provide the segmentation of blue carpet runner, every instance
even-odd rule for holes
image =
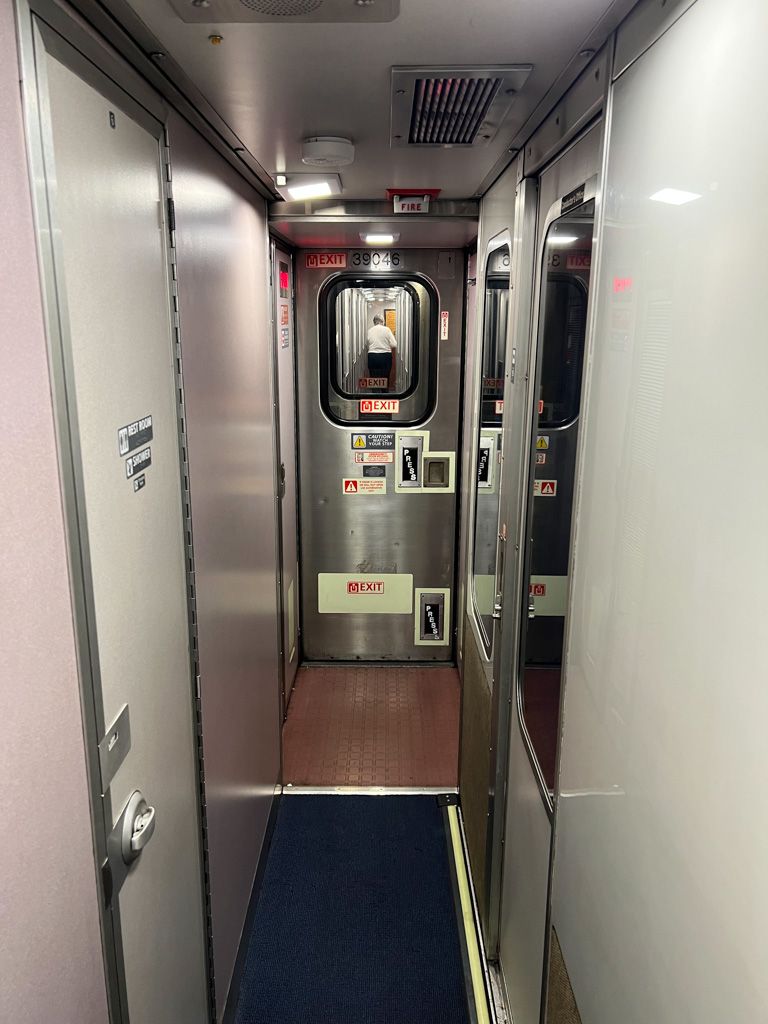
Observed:
[[[468,1024],[469,1020],[442,813],[433,796],[372,796],[290,795],[281,800],[243,973],[236,1024]]]

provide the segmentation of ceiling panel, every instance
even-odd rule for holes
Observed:
[[[393,22],[374,24],[259,24],[216,23],[216,0],[209,0],[209,23],[188,25],[179,18],[167,0],[130,0],[130,7],[268,173],[305,171],[299,151],[303,137],[323,135],[350,137],[357,148],[354,164],[340,169],[345,199],[381,198],[386,188],[439,188],[444,198],[473,197],[569,63],[575,72],[589,59],[577,57],[584,44],[597,45],[595,30],[610,8],[629,9],[632,0],[401,0],[401,14]],[[533,64],[533,70],[515,100],[503,125],[489,145],[474,149],[390,148],[391,67],[402,66],[498,65]],[[223,37],[217,46],[208,41],[211,34]]]

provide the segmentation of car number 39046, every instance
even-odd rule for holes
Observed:
[[[387,251],[366,250],[361,252],[357,251],[351,254],[350,263],[353,267],[367,267],[380,268],[399,267],[401,264],[401,255],[399,252]]]

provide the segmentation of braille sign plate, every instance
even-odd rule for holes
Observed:
[[[347,254],[343,252],[341,253],[306,253],[306,269],[321,269],[325,268],[344,269],[347,267]]]
[[[151,465],[151,449],[148,447],[125,460],[126,468],[126,477],[131,478],[136,472],[142,472]]]
[[[362,399],[360,402],[360,414],[373,414],[377,413],[394,414],[399,413],[399,409],[400,403],[398,399]]]
[[[119,455],[126,455],[153,440],[153,433],[152,416],[150,415],[119,429],[118,433]]]
[[[373,450],[382,451],[386,450],[393,451],[395,446],[395,437],[394,433],[369,432],[362,433],[355,432],[351,434],[351,447],[355,450]]]

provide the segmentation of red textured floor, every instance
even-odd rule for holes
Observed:
[[[342,666],[300,668],[283,731],[283,784],[323,786],[457,786],[460,694],[458,672],[453,668],[382,667]]]

